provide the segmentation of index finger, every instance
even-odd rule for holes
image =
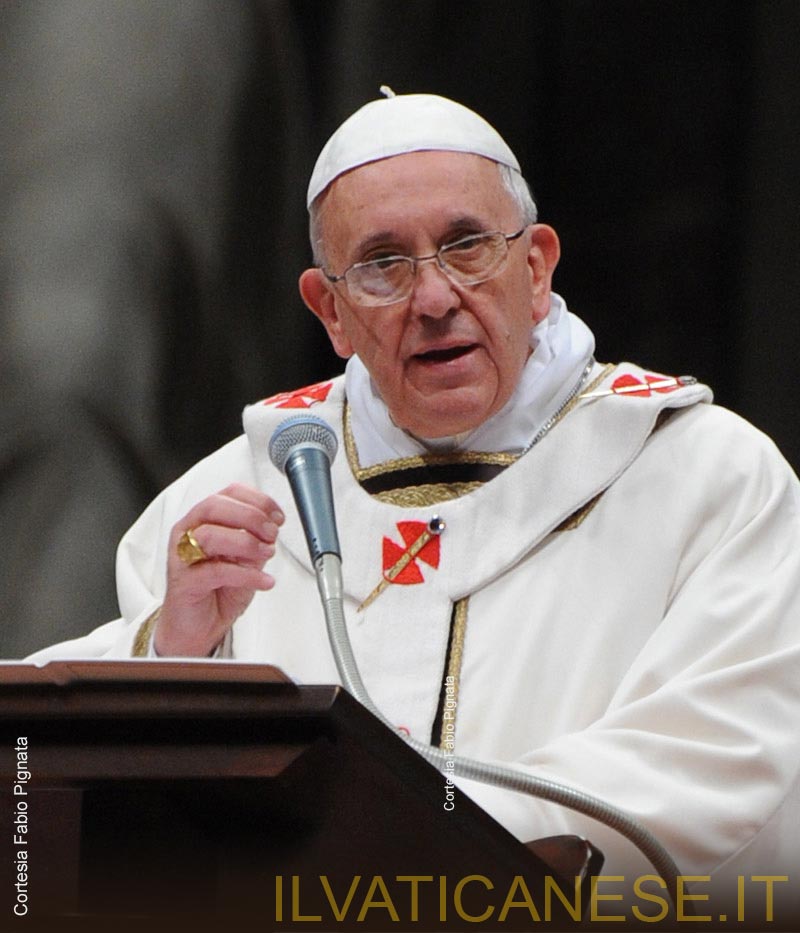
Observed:
[[[239,484],[213,494],[198,502],[173,526],[171,540],[176,543],[182,534],[191,529],[195,530],[204,526],[219,526],[247,531],[266,543],[274,543],[279,528],[284,519],[282,512],[271,497],[249,487]]]
[[[273,498],[257,489],[242,483],[234,483],[220,491],[219,495],[227,497],[257,508],[264,513],[266,517],[277,524],[282,524],[285,519],[283,511]]]

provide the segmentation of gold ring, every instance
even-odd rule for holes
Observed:
[[[192,529],[187,529],[181,536],[178,541],[176,547],[179,558],[188,565],[207,560],[208,556],[195,538]]]

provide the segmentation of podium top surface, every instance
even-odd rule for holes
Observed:
[[[134,715],[164,720],[195,716],[216,718],[226,716],[273,718],[280,715],[327,717],[343,701],[359,708],[359,713],[366,712],[337,685],[298,686],[282,671],[273,665],[209,660],[132,660],[128,661],[60,660],[41,666],[22,663],[0,664],[0,723],[66,718],[99,719]]]
[[[61,685],[92,682],[150,682],[154,681],[185,682],[211,681],[219,683],[291,683],[290,677],[274,665],[228,661],[157,659],[104,660],[76,659],[52,661],[42,666],[21,662],[0,662],[0,689],[8,685],[56,684]]]

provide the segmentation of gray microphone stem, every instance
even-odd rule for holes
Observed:
[[[440,771],[451,769],[460,776],[535,796],[567,807],[599,821],[617,831],[635,845],[650,862],[666,885],[666,889],[674,905],[680,871],[669,854],[652,833],[627,813],[593,796],[561,784],[508,768],[451,755],[410,737],[404,737],[408,744]],[[336,554],[324,553],[314,562],[318,587],[324,611],[329,639],[342,684],[354,697],[389,728],[396,731],[373,702],[362,681],[347,630],[343,604],[343,589],[340,558]]]

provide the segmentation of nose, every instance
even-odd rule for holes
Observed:
[[[450,280],[438,264],[435,256],[426,258],[417,262],[413,289],[411,295],[410,308],[417,314],[429,317],[441,318],[459,304],[460,299]]]

